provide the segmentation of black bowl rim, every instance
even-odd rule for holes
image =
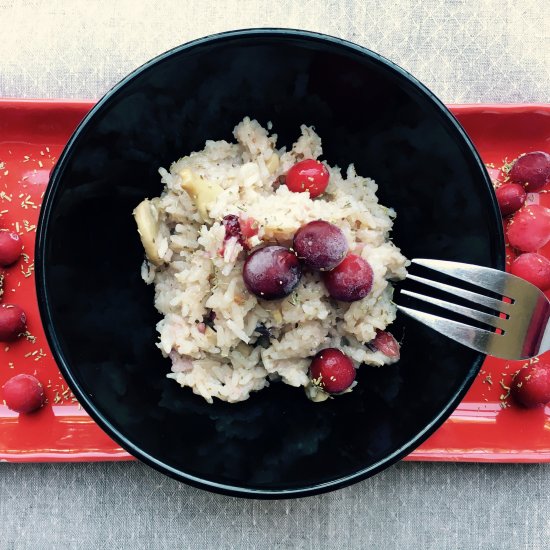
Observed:
[[[52,322],[51,307],[45,279],[47,231],[59,182],[72,155],[71,151],[88,124],[99,111],[131,81],[153,66],[161,63],[177,53],[184,52],[205,44],[219,43],[245,37],[295,38],[306,41],[327,43],[368,57],[374,62],[391,70],[425,95],[439,110],[446,122],[477,162],[493,207],[494,228],[501,245],[495,253],[495,268],[504,269],[505,262],[503,229],[500,220],[500,213],[489,175],[483,162],[468,135],[445,105],[423,84],[401,67],[377,53],[341,38],[305,30],[286,28],[248,28],[213,34],[194,40],[171,49],[155,57],[133,71],[107,92],[82,120],[68,141],[51,175],[40,212],[35,249],[36,287],[40,313],[48,342],[58,365],[66,381],[82,406],[107,434],[132,455],[153,468],[177,480],[199,488],[226,495],[261,499],[292,498],[316,495],[347,486],[372,476],[405,457],[429,437],[449,416],[463,398],[481,367],[485,355],[479,353],[466,377],[454,396],[433,420],[419,434],[381,461],[347,476],[305,487],[288,489],[254,489],[219,483],[193,476],[168,465],[145,452],[123,435],[95,406],[93,402],[79,386],[63,353]]]

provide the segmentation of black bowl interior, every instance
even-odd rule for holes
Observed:
[[[298,135],[300,123],[313,124],[323,140],[325,160],[344,168],[353,161],[359,173],[376,178],[381,202],[398,210],[393,239],[409,258],[420,257],[457,260],[495,267],[503,266],[502,237],[495,203],[486,174],[472,146],[448,111],[409,75],[370,52],[341,41],[302,32],[260,30],[230,33],[198,41],[165,54],[137,71],[100,101],[72,138],[56,168],[43,206],[37,249],[37,277],[42,313],[49,339],[63,373],[85,407],[112,437],[141,459],[176,478],[219,491],[242,495],[271,496],[302,495],[337,487],[374,473],[411,451],[448,416],[475,376],[483,357],[407,319],[399,318],[393,332],[405,338],[400,363],[380,369],[364,367],[358,373],[359,386],[349,395],[320,404],[309,403],[302,391],[278,383],[240,404],[208,403],[165,378],[170,366],[155,346],[158,316],[153,306],[153,289],[139,278],[143,254],[131,212],[144,197],[158,195],[161,189],[157,168],[202,147],[206,139],[231,139],[233,126],[247,114],[264,124],[271,120],[282,144],[290,145]]]

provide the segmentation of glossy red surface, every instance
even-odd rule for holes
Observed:
[[[28,329],[36,340],[23,339],[8,345],[0,345],[0,386],[11,376],[21,373],[35,374],[45,386],[47,403],[39,412],[29,415],[19,415],[10,411],[0,400],[0,459],[14,462],[123,460],[132,458],[105,434],[78,405],[56,367],[40,324],[32,268],[35,231],[39,209],[50,171],[72,131],[93,105],[89,102],[18,100],[0,100],[0,227],[18,231],[23,241],[26,256],[6,271],[4,300],[20,304],[28,314]],[[407,460],[521,462],[550,462],[550,406],[529,410],[522,409],[505,396],[513,373],[523,364],[487,358],[475,382],[463,401],[441,428],[409,456]],[[485,162],[500,167],[505,158],[512,159],[522,152],[533,150],[550,151],[550,105],[457,105],[450,108],[473,140]],[[550,207],[550,193],[541,193],[540,202]],[[550,243],[541,252],[550,258]]]
[[[0,343],[0,388],[6,380],[19,373],[33,374],[41,381],[45,389],[47,403],[40,411],[27,415],[20,415],[9,410],[3,402],[0,389],[0,459],[17,462],[48,461],[114,460],[129,458],[127,453],[114,443],[90,418],[73,398],[58,370],[50,352],[40,321],[32,269],[34,252],[35,229],[42,197],[55,161],[75,127],[92,106],[90,102],[2,101],[0,103],[0,227],[17,231],[20,235],[27,255],[5,271],[4,292],[3,301],[19,304],[27,313],[28,329],[37,341],[24,339],[8,344]]]
[[[550,462],[550,406],[529,410],[521,408],[506,396],[514,373],[524,362],[505,361],[489,357],[485,361],[476,380],[459,406],[441,428],[406,459],[413,460],[512,462]],[[457,105],[450,108],[468,133],[486,164],[499,168],[505,159],[512,160],[521,153],[536,150],[550,151],[550,105]],[[540,203],[550,208],[550,192],[542,192],[540,196]],[[550,258],[550,243],[539,252]],[[512,257],[511,251],[507,247],[508,265]],[[550,359],[550,351],[543,358]],[[550,191],[549,185],[543,191]]]

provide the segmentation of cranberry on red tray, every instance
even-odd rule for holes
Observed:
[[[543,187],[545,184],[550,182],[550,154],[542,151],[533,151],[525,154],[517,158],[512,165],[509,174],[511,181],[523,184],[526,190],[530,192],[536,191]]]
[[[0,266],[6,267],[16,262],[22,254],[22,244],[19,236],[16,232],[0,231]]]
[[[511,265],[510,270],[511,273],[533,284],[543,291],[550,288],[550,260],[543,256],[537,253],[524,253],[516,258]]]
[[[540,205],[532,204],[522,208],[513,216],[508,225],[506,230],[508,239],[511,246],[523,252],[534,252],[543,247],[550,239],[550,209]]]
[[[276,245],[269,245],[255,251],[247,258],[243,267],[243,281],[250,292],[263,299],[268,300],[280,299],[290,294],[299,283],[301,276],[301,267],[297,256],[285,247]]]
[[[44,402],[44,393],[43,386],[36,377],[26,374],[19,374],[9,379],[2,387],[2,396],[8,408],[19,413],[28,413],[33,412],[41,408]]]
[[[501,212],[502,216],[507,216],[515,212],[521,208],[525,202],[527,195],[526,191],[521,185],[514,183],[506,183],[497,188],[495,191],[497,199]]]
[[[369,294],[372,288],[373,282],[373,272],[369,263],[359,256],[353,254],[349,254],[337,267],[330,271],[323,272],[322,275],[324,283],[331,297],[337,300],[348,302],[360,300]]]
[[[317,197],[325,191],[329,181],[329,173],[326,167],[320,161],[312,159],[307,159],[297,163],[291,167],[285,177],[287,188],[294,192],[302,192],[309,191],[310,197],[313,198]]]
[[[15,340],[15,339],[26,331],[26,314],[20,306],[13,304],[0,304],[0,342],[7,342]]]
[[[550,402],[550,363],[544,363],[540,362],[527,365],[520,369],[514,378],[511,389],[511,393],[515,400],[527,408],[535,407]]]
[[[348,248],[346,237],[340,228],[330,223],[323,220],[315,220],[303,226],[296,232],[293,242],[293,247],[299,258],[303,260],[306,265],[312,269],[327,271],[336,267],[343,259],[346,255]]]
[[[310,366],[309,374],[313,384],[319,387],[325,391],[332,394],[341,393],[350,387],[355,379],[356,371],[350,358],[341,351],[335,348],[326,348],[317,353]]]

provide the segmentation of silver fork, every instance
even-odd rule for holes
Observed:
[[[483,353],[505,359],[516,360],[530,358],[541,354],[550,349],[550,302],[541,290],[530,283],[513,275],[494,269],[456,262],[426,259],[414,259],[411,263],[419,265],[472,284],[511,299],[511,303],[446,284],[409,274],[407,278],[465,299],[475,304],[484,306],[501,313],[505,314],[506,318],[449,302],[407,290],[400,290],[402,294],[436,305],[489,326],[483,329],[410,308],[397,305],[399,310],[426,325],[460,343]],[[488,328],[500,329],[501,333]]]

